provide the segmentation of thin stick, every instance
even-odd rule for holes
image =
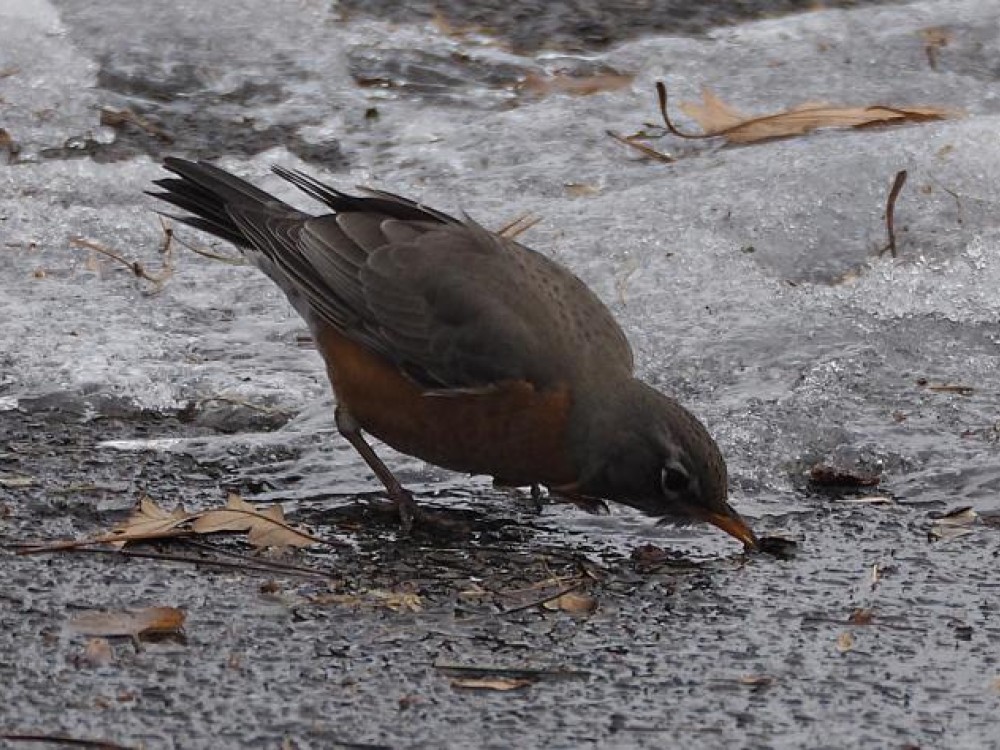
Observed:
[[[897,258],[896,242],[894,228],[894,213],[896,201],[900,192],[906,181],[907,177],[907,170],[900,170],[896,175],[887,200],[885,218],[888,237],[888,244],[878,254],[883,255],[886,251],[890,252],[893,258]]]
[[[77,547],[63,550],[82,554],[117,556],[211,566],[227,569],[248,570],[273,574],[279,573],[298,574],[326,578],[331,578],[330,574],[322,571],[283,563],[251,563],[244,560],[237,562],[222,560],[213,560],[183,555],[176,555],[123,549],[119,550],[113,549],[90,547]]]
[[[513,239],[538,224],[543,218],[539,216],[534,216],[530,214],[524,214],[516,218],[497,231],[498,234],[508,239]]]
[[[233,265],[243,266],[248,264],[245,258],[241,256],[232,256],[214,253],[204,248],[193,245],[180,237],[176,235],[175,240],[184,247],[198,255],[214,260]]]
[[[669,118],[667,107],[668,99],[666,85],[661,81],[656,81],[656,89],[658,97],[660,113],[666,129],[675,136],[687,139],[702,139],[713,136],[719,135],[719,133],[705,134],[696,134],[686,133],[677,129]]]
[[[664,163],[671,163],[675,161],[674,157],[656,150],[651,147],[634,140],[630,137],[619,134],[611,130],[606,130],[606,134],[617,141],[638,151],[649,158]]]

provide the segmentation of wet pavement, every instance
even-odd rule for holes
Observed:
[[[826,11],[750,23],[760,13],[735,3],[713,20],[742,23],[726,30],[649,5],[608,10],[559,3],[533,26],[512,23],[529,5],[447,4],[388,11],[378,3],[196,3],[46,2],[0,3],[0,125],[10,138],[0,176],[0,612],[0,735],[48,735],[150,748],[1000,747],[994,723],[1000,691],[997,561],[1000,224],[998,12],[975,2],[932,2]],[[759,532],[797,541],[792,556],[747,555],[715,529],[660,527],[620,507],[605,517],[531,499],[385,452],[421,502],[461,526],[452,535],[403,537],[379,505],[375,480],[335,433],[325,375],[297,317],[260,274],[173,247],[163,255],[164,232],[143,195],[166,153],[216,160],[287,198],[294,193],[266,171],[272,162],[306,169],[339,186],[371,183],[498,226],[528,210],[544,215],[523,241],[571,266],[608,301],[632,338],[643,375],[693,408],[716,435],[729,462],[733,501]],[[963,109],[965,117],[896,130],[839,132],[739,148],[696,142],[654,142],[679,158],[672,166],[644,160],[605,137],[605,129],[630,133],[656,117],[652,81],[664,77],[677,100],[693,98],[702,83],[755,113],[813,99],[927,104]],[[339,545],[257,555],[240,539],[182,540],[114,551],[17,556],[17,543],[79,538],[120,524],[141,495],[191,509],[218,506],[230,491],[259,503],[282,502],[288,518]],[[183,637],[113,641],[111,661],[98,659],[69,624],[81,611],[174,605],[187,613]],[[899,259],[880,254],[887,187],[899,168],[911,173],[898,207]],[[635,75],[627,87],[573,97],[525,81]],[[822,486],[817,464],[876,482],[867,486]],[[81,237],[142,266],[159,284],[73,240]],[[939,518],[968,505],[975,514]]]

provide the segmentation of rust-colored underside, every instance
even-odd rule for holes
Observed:
[[[480,393],[427,391],[404,375],[396,366],[329,326],[321,328],[317,343],[326,360],[328,373],[339,404],[355,418],[362,429],[401,452],[445,468],[468,473],[492,475],[507,485],[524,485],[534,483],[555,486],[572,484],[577,478],[568,454],[566,435],[571,405],[570,389],[564,386],[540,391],[526,381],[508,381]]]

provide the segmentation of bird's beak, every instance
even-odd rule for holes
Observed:
[[[716,511],[709,512],[704,516],[704,520],[719,528],[742,542],[748,550],[760,549],[758,539],[746,521],[730,506],[726,505],[725,510],[720,512]]]

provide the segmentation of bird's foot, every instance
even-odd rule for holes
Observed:
[[[409,491],[402,489],[398,492],[391,493],[389,498],[394,505],[399,516],[402,535],[406,537],[412,537],[417,530],[434,536],[453,537],[457,535],[467,535],[469,531],[467,525],[460,521],[446,517],[441,514],[428,511],[420,506]]]

